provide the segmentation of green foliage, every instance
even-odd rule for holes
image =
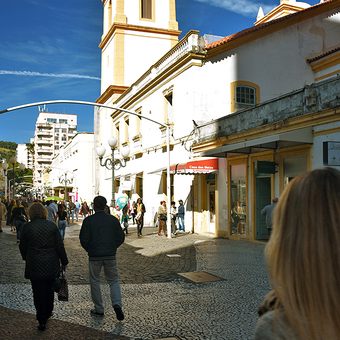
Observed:
[[[16,155],[16,150],[12,150],[0,147],[0,160],[3,159],[5,159],[7,163],[11,164],[10,163],[10,157],[14,155]]]
[[[9,150],[13,150],[15,151],[17,147],[17,143],[13,142],[0,141],[0,148],[9,149]]]
[[[35,146],[34,142],[32,143],[26,143],[26,145],[28,152],[32,154],[33,156],[34,154],[34,150]]]

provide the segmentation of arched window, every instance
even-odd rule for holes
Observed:
[[[235,102],[236,104],[255,105],[256,103],[256,89],[249,86],[239,85],[235,87]]]
[[[231,112],[236,112],[237,110],[249,108],[249,106],[253,106],[260,103],[260,87],[256,84],[248,81],[242,80],[238,80],[230,83],[230,96]]]

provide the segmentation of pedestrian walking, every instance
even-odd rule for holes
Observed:
[[[184,222],[185,210],[183,203],[183,200],[180,199],[179,201],[178,214],[177,213],[178,221],[178,227],[179,231],[185,231],[185,226]]]
[[[15,200],[13,199],[9,201],[10,203],[8,204],[7,213],[7,221],[6,225],[9,226],[11,226],[11,231],[14,232],[15,230],[15,226],[14,221],[12,224],[11,222],[11,218],[12,210],[15,205]]]
[[[175,204],[176,204],[173,200],[171,203],[171,231],[172,235],[177,235],[176,229],[176,225],[177,213]]]
[[[50,205],[53,209],[55,214],[57,214],[58,208],[57,201],[50,201]]]
[[[56,222],[56,216],[57,216],[54,210],[51,206],[51,201],[46,201],[46,203],[45,207],[48,213],[47,220],[51,221]]]
[[[123,225],[125,233],[128,234],[128,220],[132,218],[133,217],[130,217],[128,213],[128,209],[127,205],[123,208],[122,213],[121,222]]]
[[[137,213],[137,205],[135,201],[133,201],[132,204],[132,213],[131,211],[133,225],[134,225],[136,221],[135,220]]]
[[[89,214],[92,215],[93,213],[93,202],[91,202],[90,205],[89,210]]]
[[[75,204],[75,208],[74,210],[76,217],[76,221],[78,222],[79,217],[80,203],[76,200]]]
[[[89,208],[85,200],[82,205],[81,210],[83,217],[84,220],[89,214]]]
[[[65,230],[69,221],[67,213],[65,209],[64,205],[60,204],[58,207],[57,217],[58,221],[58,227],[61,235],[64,240],[65,237]]]
[[[22,228],[24,224],[28,221],[28,216],[25,210],[20,201],[19,199],[18,201],[17,199],[15,207],[14,205],[12,209],[11,220],[11,224],[14,220],[17,233],[17,243],[21,242],[20,241]]]
[[[261,214],[266,216],[266,222],[268,233],[268,238],[270,237],[272,229],[273,217],[273,212],[277,204],[278,200],[277,196],[276,198],[275,196],[272,201],[272,204],[270,205],[265,206],[261,211]]]
[[[2,227],[2,223],[3,219],[6,215],[7,211],[6,207],[4,203],[3,204],[0,198],[0,232],[3,232]]]
[[[69,200],[69,213],[68,217],[70,221],[71,219],[73,224],[74,223],[74,219],[75,205],[72,201],[73,200]]]
[[[122,308],[121,290],[120,289],[116,256],[116,250],[125,241],[125,236],[118,219],[104,212],[107,201],[104,196],[96,196],[93,201],[95,214],[90,216],[83,221],[79,236],[82,247],[87,251],[89,258],[89,271],[91,290],[91,295],[94,305],[94,309],[91,309],[90,314],[96,316],[104,316],[104,311],[100,283],[100,276],[101,268],[104,267],[105,276],[106,280],[110,287],[110,293],[112,305],[116,314],[117,319],[120,321],[124,319],[124,315]]]
[[[59,275],[60,269],[60,261],[63,266],[68,265],[68,261],[63,242],[57,227],[55,223],[47,220],[48,212],[40,202],[31,203],[29,210],[31,221],[25,224],[22,231],[21,240],[19,247],[23,260],[26,261],[25,270],[25,278],[30,279],[33,292],[33,298],[36,311],[36,317],[39,323],[38,329],[44,331],[46,327],[46,323],[52,314],[54,302],[54,293],[52,286],[55,279]]]
[[[167,213],[166,206],[166,202],[163,200],[162,200],[158,209],[158,213],[159,225],[158,235],[161,236],[161,231],[163,230],[165,236],[167,236],[166,227]]]
[[[137,227],[137,234],[138,236],[142,236],[142,231],[144,224],[144,215],[146,211],[145,206],[143,203],[141,198],[138,198],[137,203],[137,213],[136,217]]]
[[[254,339],[306,339],[310,340],[331,339],[339,339],[340,331],[339,317],[340,313],[340,297],[339,293],[340,277],[340,230],[339,226],[340,206],[340,172],[333,168],[324,168],[315,170],[299,175],[290,182],[275,208],[273,228],[271,236],[265,250],[266,261],[273,290],[267,297],[258,312],[262,315],[257,323]]]

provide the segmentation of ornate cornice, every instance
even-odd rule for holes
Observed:
[[[121,94],[125,92],[129,87],[126,86],[110,85],[101,95],[95,102],[100,104],[104,104],[107,100],[115,94]]]
[[[117,29],[121,29],[130,31],[134,31],[152,33],[167,35],[174,36],[178,37],[181,33],[182,32],[178,30],[162,29],[158,28],[148,27],[133,25],[118,23],[113,23],[113,24],[108,32],[103,38],[99,46],[102,50],[103,49],[107,43],[114,34]]]

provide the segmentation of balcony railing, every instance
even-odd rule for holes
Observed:
[[[52,127],[52,124],[46,123],[39,123],[39,121],[36,125],[37,128],[43,128],[52,129],[53,125]]]
[[[178,60],[182,58],[186,55],[195,54],[199,55],[203,55],[206,53],[205,49],[205,45],[204,38],[198,35],[199,31],[194,31],[192,30],[166,54],[157,62],[146,72],[140,77],[132,87],[132,95],[158,75],[160,74],[172,65],[178,62]]]
[[[39,147],[41,148],[36,148],[37,153],[40,154],[45,154],[43,153],[52,154],[53,152],[54,151],[50,148],[47,148]]]

